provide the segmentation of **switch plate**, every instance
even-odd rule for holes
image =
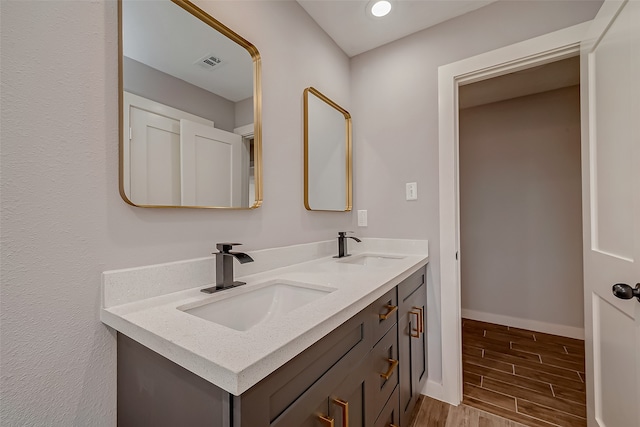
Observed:
[[[417,195],[417,185],[416,181],[411,183],[406,183],[406,200],[417,200],[418,196]]]
[[[357,211],[358,225],[360,227],[366,227],[367,225],[367,210],[359,210]]]

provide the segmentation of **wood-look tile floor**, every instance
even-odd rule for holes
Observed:
[[[581,427],[586,426],[586,405],[584,374],[584,341],[488,323],[463,319],[463,404],[533,427]],[[478,424],[486,427],[494,424]]]
[[[425,396],[421,396],[414,411],[412,420],[409,427],[524,427],[524,425],[486,412],[464,404],[455,407],[448,404]]]

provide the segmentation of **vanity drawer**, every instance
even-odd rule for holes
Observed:
[[[376,345],[372,350],[369,356],[370,366],[370,376],[368,384],[368,391],[374,409],[381,410],[392,394],[396,389],[399,382],[399,371],[398,366],[399,362],[397,334],[397,328],[392,328]],[[373,416],[378,417],[378,411]]]
[[[395,287],[394,287],[370,306],[370,308],[372,315],[372,321],[374,324],[373,330],[374,342],[378,342],[397,322],[398,317],[398,306],[397,291]]]
[[[332,425],[343,427],[360,427],[371,426],[366,421],[367,416],[366,393],[366,373],[368,366],[366,358],[354,366],[350,366],[345,370],[331,370],[314,384],[293,404],[268,426],[271,427],[319,427],[330,424],[323,423],[319,417],[326,418],[325,422],[335,421]]]
[[[398,388],[396,388],[384,407],[381,412],[374,424],[373,427],[400,427],[399,412],[399,397]]]
[[[307,407],[318,404],[317,399],[319,395],[330,392],[335,383],[343,380],[361,361],[365,361],[372,344],[371,327],[368,310],[364,310],[358,314],[238,397],[234,397],[234,415],[242,422],[233,426],[250,427],[274,425],[279,426],[296,425],[288,423],[293,419],[299,420],[299,414],[309,410],[312,415],[314,408]]]
[[[398,300],[400,305],[412,294],[421,286],[426,283],[426,268],[421,268],[406,279],[398,285]]]

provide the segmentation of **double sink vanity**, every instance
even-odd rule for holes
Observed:
[[[237,265],[236,276],[247,284],[208,294],[200,291],[215,282],[215,263],[212,257],[103,273],[102,321],[118,332],[118,425],[198,425],[248,427],[273,426],[406,426],[427,375],[427,339],[425,334],[427,241],[366,239],[352,256],[335,259],[335,240],[250,252],[255,262]]]
[[[427,375],[426,276],[429,243],[425,240],[360,239],[341,233],[336,258],[335,240],[243,253],[231,252],[232,243],[219,243],[215,261],[210,257],[103,273],[101,321],[117,331],[118,426],[311,427],[407,427]],[[118,0],[120,115],[120,193],[125,203],[142,208],[256,209],[262,204],[262,157],[261,56],[255,46],[188,0],[145,2]],[[311,85],[303,91],[304,205],[307,210],[346,212],[352,211],[352,138],[350,113]],[[350,237],[358,243],[349,257],[345,244]]]

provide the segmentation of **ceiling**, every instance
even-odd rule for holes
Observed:
[[[253,61],[248,51],[172,2],[142,1],[123,1],[122,6],[123,55],[216,94],[233,102],[237,102],[253,96]],[[222,60],[220,64],[208,69],[199,64],[211,55]]]
[[[393,4],[393,9],[388,15],[382,18],[376,18],[367,13],[367,5],[370,0],[296,0],[316,22],[336,43],[350,58],[357,55],[437,24],[477,9],[494,2],[496,0],[391,0]]]
[[[123,51],[124,55],[193,84],[235,102],[253,96],[252,60],[247,51],[170,2],[137,2],[123,2]],[[489,4],[496,0],[392,0],[394,8],[390,14],[383,18],[374,18],[368,14],[366,8],[370,0],[296,0],[336,43],[350,56],[356,55]],[[500,85],[490,80],[466,88],[461,93],[460,103],[463,108],[576,84],[575,59],[573,63],[549,64],[534,74],[532,69],[502,77],[503,81]],[[205,70],[196,64],[204,55],[212,55],[222,58],[223,62],[213,70]]]
[[[527,69],[497,77],[462,86],[459,89],[459,109],[467,108],[553,90],[580,84],[580,59],[578,55],[570,58]]]

